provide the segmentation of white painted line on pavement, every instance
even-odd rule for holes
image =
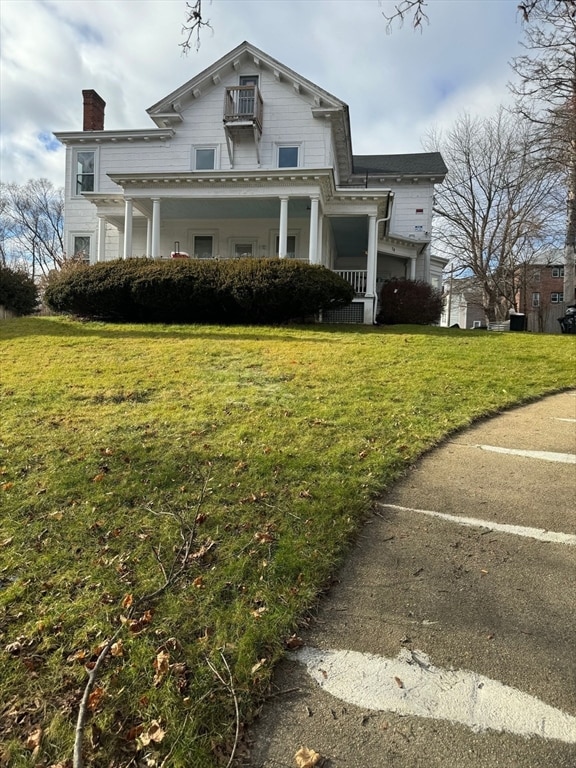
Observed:
[[[462,516],[458,516],[440,512],[416,508],[412,508],[391,504],[379,503],[380,507],[401,511],[421,514],[430,516],[470,527],[480,527],[511,534],[536,539],[541,541],[572,545],[576,545],[576,535],[560,532],[556,532],[543,529],[501,523]]]
[[[304,647],[294,654],[297,660],[306,665],[308,672],[320,687],[339,699],[363,708],[444,720],[463,724],[475,731],[493,730],[576,743],[576,718],[543,702],[535,697],[500,682],[470,671],[444,669],[433,666],[422,651],[403,649],[395,660],[348,650],[323,650]]]
[[[476,444],[472,446],[483,450],[526,457],[531,458],[554,462],[567,463],[571,463],[576,464],[576,454],[550,452],[515,449],[480,444]]]

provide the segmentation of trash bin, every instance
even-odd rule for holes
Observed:
[[[510,331],[525,331],[527,326],[526,317],[523,313],[515,313],[510,315]]]

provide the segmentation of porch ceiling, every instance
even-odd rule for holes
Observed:
[[[216,199],[180,198],[161,198],[161,220],[210,219],[280,219],[280,202],[278,198],[222,198]],[[301,218],[310,219],[310,199],[290,197],[288,204],[288,214],[291,219]],[[115,218],[123,222],[124,212],[123,202],[119,200],[112,208],[109,201],[100,204],[102,213],[106,213],[109,221]],[[134,211],[135,221],[142,215],[152,217],[152,198],[134,198]]]

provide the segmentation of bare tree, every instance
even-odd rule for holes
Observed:
[[[389,13],[383,12],[383,16],[388,21],[387,28],[390,32],[395,23],[402,25],[407,18],[415,29],[421,29],[424,24],[430,21],[426,10],[429,4],[429,0],[401,0],[395,4]],[[523,0],[517,4],[517,8],[524,21],[529,22],[533,17],[545,11],[552,10],[559,12],[575,14],[576,10],[576,0]],[[384,0],[380,0],[381,6]]]
[[[64,199],[63,190],[55,187],[46,179],[31,179],[25,184],[8,183],[0,185],[0,244],[2,260],[27,266],[33,278],[46,274],[54,268],[60,268],[65,260],[63,237],[63,221]]]
[[[446,135],[435,133],[429,134],[425,143],[425,149],[441,152],[449,169],[446,181],[437,189],[435,204],[435,242],[438,248],[456,264],[460,272],[474,277],[483,294],[483,307],[487,322],[506,318],[510,309],[517,309],[519,265],[533,260],[539,252],[550,247],[558,233],[555,198],[559,183],[556,175],[540,163],[533,150],[531,125],[520,123],[502,109],[494,118],[474,118],[467,114],[462,115]]]
[[[211,29],[210,20],[203,19],[202,0],[195,0],[191,3],[186,1],[185,21],[182,28],[182,33],[185,38],[180,45],[186,55],[191,49],[193,45],[197,52],[201,45],[200,35],[203,28]]]
[[[525,25],[523,44],[527,53],[514,59],[512,66],[519,79],[509,87],[517,97],[517,111],[537,128],[536,138],[543,161],[562,172],[565,191],[564,205],[566,212],[566,220],[564,246],[564,300],[568,305],[576,300],[576,269],[576,2],[569,3],[558,0],[548,0],[535,5],[530,10],[530,23]]]

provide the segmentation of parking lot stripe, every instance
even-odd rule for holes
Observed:
[[[438,668],[434,666],[423,651],[403,649],[395,659],[347,650],[323,650],[311,647],[303,647],[292,656],[307,667],[308,672],[320,687],[339,699],[362,708],[450,721],[462,724],[476,731],[493,730],[576,743],[576,718],[522,691],[471,671]]]
[[[576,535],[560,532],[556,532],[543,529],[501,523],[462,516],[452,515],[435,511],[407,507],[391,504],[379,503],[378,506],[399,511],[422,514],[470,527],[478,527],[539,540],[540,541],[572,545],[576,545]]]
[[[484,450],[499,453],[525,457],[553,462],[576,464],[576,454],[541,451],[535,451],[516,449],[505,448],[501,447],[482,444],[477,444],[472,446]]]

